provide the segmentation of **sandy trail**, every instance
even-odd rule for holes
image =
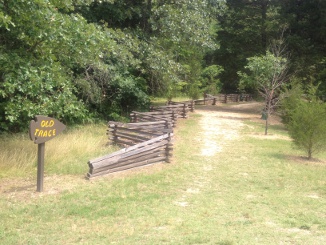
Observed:
[[[213,156],[217,153],[223,151],[223,146],[229,144],[229,142],[238,138],[239,136],[239,131],[244,125],[243,120],[259,120],[259,110],[261,106],[261,103],[253,102],[255,103],[240,104],[232,105],[227,108],[228,112],[218,106],[205,106],[195,112],[201,115],[200,125],[203,131],[200,133],[199,140],[203,142],[201,152],[202,156]],[[216,139],[220,139],[217,142]]]
[[[199,123],[201,128],[196,139],[201,147],[199,152],[201,156],[206,158],[200,164],[200,175],[198,172],[189,183],[186,189],[174,203],[176,206],[186,207],[191,205],[191,196],[201,193],[204,190],[208,188],[213,180],[210,172],[214,170],[215,166],[214,161],[214,156],[223,151],[224,148],[240,137],[240,129],[245,126],[243,120],[260,120],[259,109],[262,107],[260,103],[253,102],[252,103],[229,105],[226,107],[221,105],[211,106],[204,106],[196,108],[196,113],[201,115]]]

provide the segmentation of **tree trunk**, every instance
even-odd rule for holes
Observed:
[[[269,113],[266,112],[266,116],[265,129],[265,135],[269,134],[268,133],[268,128],[269,122],[268,124],[269,117]]]
[[[311,160],[312,158],[312,152],[309,148],[308,153],[308,160]]]

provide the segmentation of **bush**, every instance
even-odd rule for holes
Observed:
[[[289,133],[293,140],[295,145],[300,149],[306,151],[308,159],[311,159],[314,153],[315,154],[326,150],[326,108],[325,103],[320,102],[316,99],[311,101],[306,101],[302,100],[298,102],[293,110],[290,115],[290,119],[287,123]]]
[[[219,93],[221,91],[222,85],[222,84],[219,79],[219,75],[225,70],[220,66],[214,65],[210,65],[212,66],[207,67],[203,70],[201,75],[202,81],[202,90],[207,93],[212,94],[214,95]]]
[[[295,81],[290,84],[291,89],[287,89],[284,93],[284,98],[281,102],[281,107],[280,114],[282,121],[284,124],[288,124],[290,122],[292,113],[296,108],[298,104],[302,100],[302,96],[304,93],[302,87],[299,82]]]

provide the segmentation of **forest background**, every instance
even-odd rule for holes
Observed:
[[[54,117],[68,124],[89,122],[106,119],[121,120],[132,110],[144,110],[148,108],[151,96],[163,96],[169,99],[181,94],[197,99],[204,92],[217,93],[250,92],[254,91],[239,91],[240,74],[246,71],[247,58],[265,55],[273,41],[282,37],[285,42],[290,74],[295,74],[292,79],[298,81],[302,87],[319,84],[317,94],[322,98],[326,91],[326,2],[321,0],[182,0],[175,1],[153,0],[48,0],[20,1],[2,0],[0,4],[0,132],[15,132],[26,130],[31,119],[40,114]]]

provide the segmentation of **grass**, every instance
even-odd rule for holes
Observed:
[[[257,132],[263,132],[263,125],[259,123],[246,122],[240,133],[244,137],[239,137],[230,144],[223,146],[223,151],[213,156],[205,157],[200,154],[200,115],[193,113],[189,119],[179,121],[175,134],[174,160],[171,164],[159,164],[140,170],[89,181],[78,179],[78,185],[68,189],[62,189],[55,193],[47,192],[39,194],[34,191],[27,191],[23,194],[19,190],[1,194],[0,199],[0,244],[217,244],[221,245],[242,244],[310,244],[319,245],[326,243],[326,217],[325,213],[326,199],[326,174],[325,155],[318,156],[321,162],[298,161],[299,152],[292,148],[291,142],[283,138],[254,137]],[[46,166],[49,175],[70,173],[79,176],[87,171],[87,159],[108,150],[103,146],[106,142],[106,138],[102,140],[100,127],[94,125],[68,131],[62,135],[62,149],[59,143],[49,144],[46,154],[50,158],[52,163]],[[284,136],[284,129],[278,126],[270,126],[270,134]],[[60,147],[60,152],[64,151],[64,158],[55,158],[55,147]],[[29,174],[34,172],[22,164],[17,164],[17,168],[26,170]],[[82,145],[82,150],[78,150],[78,143],[89,139],[89,145]],[[22,140],[5,139],[14,146]],[[25,158],[22,154],[16,153],[16,159]],[[65,167],[69,162],[72,167]],[[14,178],[21,179],[20,174]]]
[[[50,174],[58,173],[61,174],[81,174],[85,172],[85,164],[92,158],[113,152],[115,148],[106,146],[108,140],[106,134],[106,130],[107,128],[105,124],[98,124],[94,125],[88,125],[72,128],[67,130],[52,140],[45,143],[45,171]],[[0,142],[0,178],[12,176],[29,176],[36,171],[37,165],[37,145],[32,142],[26,134],[21,134],[17,135],[11,135],[3,136]]]

